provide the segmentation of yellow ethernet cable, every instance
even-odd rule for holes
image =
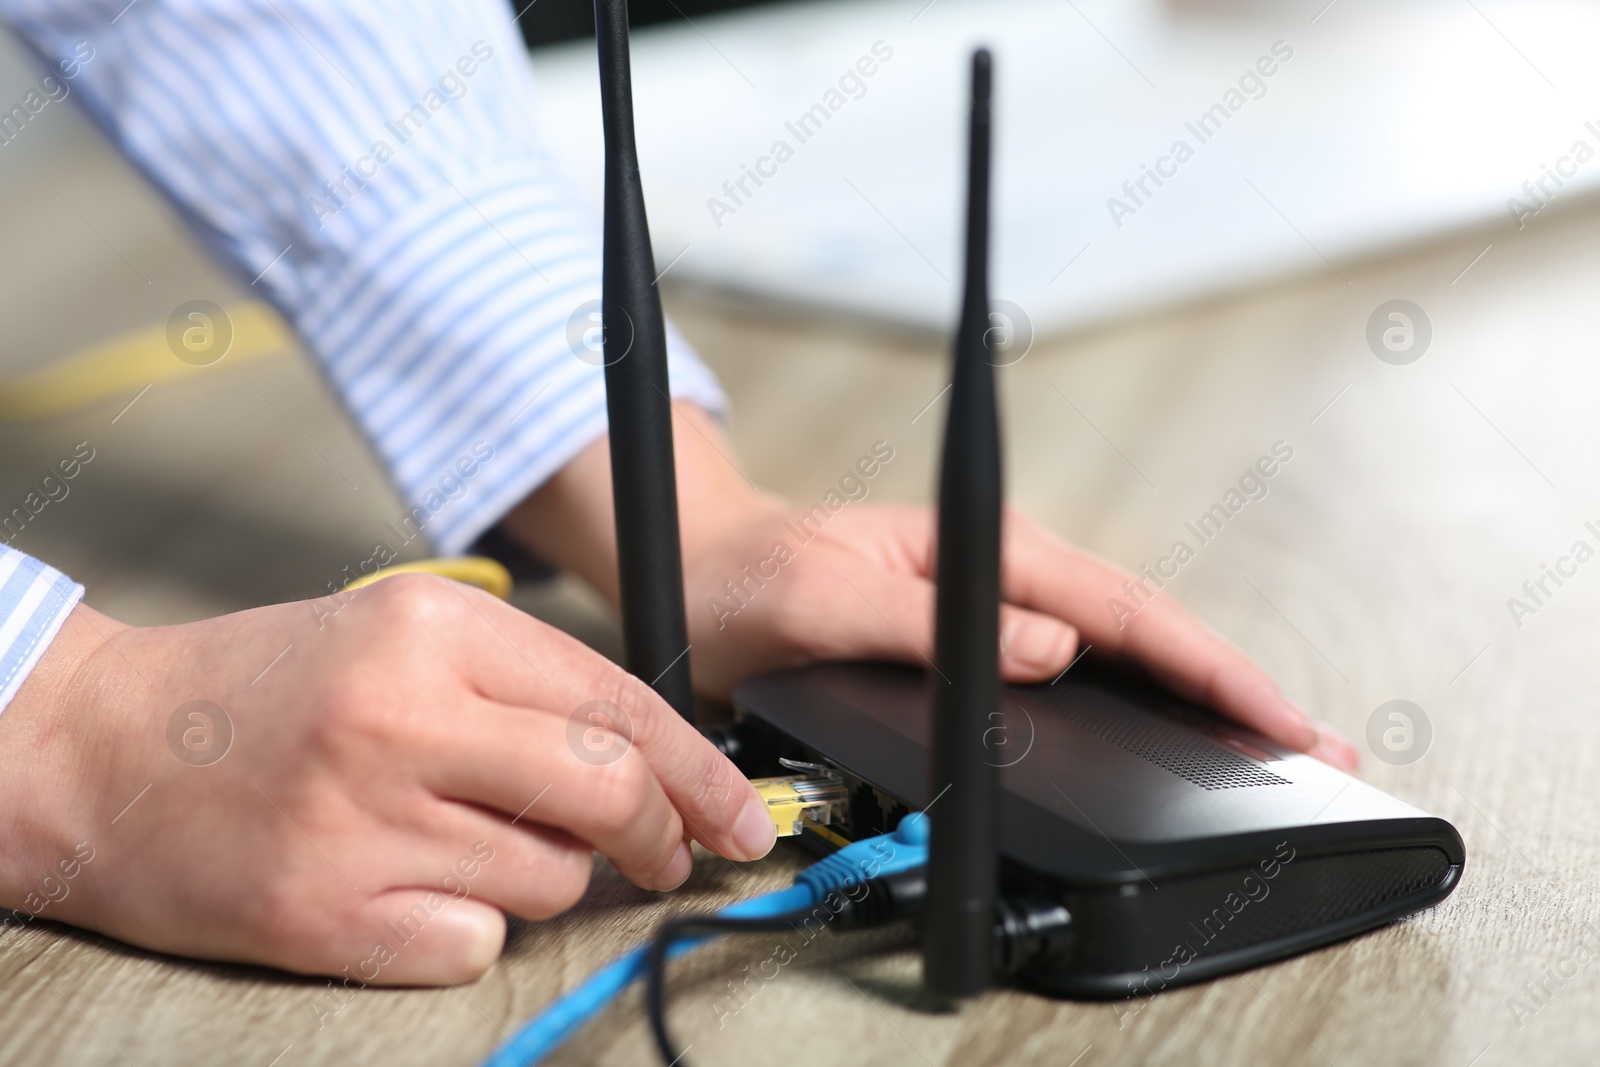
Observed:
[[[113,398],[125,401],[129,395],[153,383],[205,373],[209,367],[191,364],[175,356],[165,324],[154,324],[108,340],[16,379],[0,380],[0,420],[44,419]],[[294,351],[294,333],[272,309],[260,302],[245,302],[223,310],[231,329],[231,341],[223,354],[230,365]]]
[[[387,567],[354,580],[345,586],[345,591],[354,591],[397,574],[408,573],[426,573],[438,575],[480,588],[502,600],[510,600],[514,581],[508,570],[497,561],[484,557],[463,557],[426,559]]]

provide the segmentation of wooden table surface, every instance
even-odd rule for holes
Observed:
[[[1268,667],[1295,699],[1360,741],[1378,704],[1402,697],[1425,709],[1433,739],[1419,760],[1401,767],[1367,756],[1366,779],[1455,823],[1468,843],[1466,877],[1451,899],[1410,921],[1286,962],[1159,997],[1138,1011],[995,991],[951,1015],[916,1008],[917,959],[900,932],[819,941],[730,1016],[727,984],[772,951],[757,938],[719,943],[678,966],[672,985],[672,1022],[700,1065],[805,1059],[832,1064],[1488,1064],[1586,1062],[1600,1055],[1600,949],[1600,813],[1597,809],[1600,563],[1581,567],[1533,614],[1515,620],[1506,602],[1580,538],[1600,547],[1583,523],[1599,519],[1600,208],[1545,212],[1524,232],[1500,227],[1204,304],[1041,342],[1001,375],[1011,497],[1065,535],[1130,567],[1153,561],[1275,441],[1294,449],[1265,499],[1253,502],[1184,568],[1172,591]],[[294,353],[154,388],[114,424],[118,401],[42,423],[0,425],[0,490],[9,501],[77,440],[95,441],[99,457],[66,500],[17,542],[88,582],[90,603],[133,622],[171,621],[315,593],[399,506],[304,358]],[[35,1064],[474,1064],[523,1020],[680,908],[726,902],[785,882],[800,859],[785,849],[743,868],[704,854],[688,887],[667,898],[632,889],[601,865],[591,893],[574,912],[546,924],[515,923],[504,958],[482,981],[456,990],[359,992],[341,1003],[320,980],[164,958],[46,922],[0,943],[0,1062]],[[927,499],[942,412],[945,342],[672,291],[670,311],[723,377],[736,403],[732,433],[753,477],[809,504],[878,439],[897,451],[872,491],[882,501]],[[164,318],[185,298],[241,298],[178,230],[170,213],[89,143],[35,172],[16,175],[0,213],[0,312],[7,324],[2,374]],[[653,1060],[637,997],[626,997],[563,1049],[556,1063],[634,1064]],[[1430,348],[1409,366],[1380,362],[1364,339],[1373,309],[1396,297],[1420,304],[1433,325]],[[521,593],[519,603],[614,652],[615,624],[581,588],[561,582]],[[42,183],[47,176],[86,210],[104,241]]]

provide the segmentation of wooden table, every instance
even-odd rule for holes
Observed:
[[[1159,998],[1139,1011],[996,991],[952,1015],[916,1009],[917,960],[901,932],[819,941],[733,1015],[714,1010],[744,967],[771,954],[760,938],[722,942],[677,967],[671,1020],[699,1064],[812,1061],[831,1064],[1488,1064],[1578,1062],[1600,1057],[1600,961],[1571,959],[1585,938],[1600,948],[1600,813],[1597,809],[1600,563],[1583,567],[1518,627],[1506,602],[1600,518],[1600,360],[1600,208],[1545,212],[1522,233],[1502,227],[1224,299],[1040,343],[1002,375],[1011,497],[1064,534],[1131,567],[1154,560],[1275,441],[1294,448],[1266,498],[1252,503],[1182,571],[1172,590],[1267,666],[1298,701],[1360,740],[1377,705],[1401,697],[1425,708],[1434,736],[1421,760],[1399,767],[1370,757],[1362,773],[1375,784],[1455,822],[1468,842],[1467,874],[1454,896],[1430,912],[1343,945]],[[10,500],[75,440],[95,440],[99,457],[70,500],[18,542],[89,582],[91,604],[135,622],[174,620],[315,593],[399,506],[304,360],[293,355],[154,389],[114,425],[115,403],[38,425],[0,425],[0,490]],[[785,849],[743,868],[704,854],[687,889],[666,899],[634,890],[601,864],[592,894],[569,915],[542,925],[516,923],[503,960],[480,982],[456,990],[359,992],[328,1017],[326,983],[259,970],[166,959],[48,923],[0,944],[0,1062],[36,1064],[472,1064],[554,996],[645,935],[667,910],[726,902],[785,882],[800,859]],[[872,487],[877,500],[927,499],[942,411],[944,341],[670,292],[671,313],[721,374],[737,404],[732,432],[754,478],[809,504],[877,439],[892,442],[897,456]],[[88,143],[15,185],[0,215],[0,311],[8,325],[5,371],[165,317],[184,298],[238,299],[159,204]],[[637,999],[628,996],[563,1050],[557,1063],[644,1064],[653,1058]],[[1434,334],[1425,356],[1406,366],[1379,361],[1363,337],[1374,308],[1399,297],[1424,307]],[[519,603],[614,652],[616,627],[585,591],[564,582],[524,593]],[[148,287],[42,183],[50,175],[152,281]]]

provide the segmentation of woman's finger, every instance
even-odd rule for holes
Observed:
[[[570,717],[481,700],[458,715],[431,741],[434,758],[420,773],[425,784],[441,796],[491,809],[518,824],[554,828],[606,855],[626,877],[645,888],[666,889],[679,885],[688,874],[683,822],[638,748],[622,733],[605,724],[583,725]],[[595,732],[603,733],[604,744],[589,746]]]
[[[576,724],[581,732],[592,710],[612,718],[696,839],[730,860],[754,860],[768,853],[775,841],[774,829],[765,805],[748,780],[695,729],[642,682],[571,637],[479,590],[429,576],[399,575],[364,590],[357,604],[371,604],[375,613],[395,609],[380,598],[396,599],[437,649],[453,663],[467,685],[494,702],[557,717],[564,731]],[[598,788],[616,788],[624,798],[636,795],[636,770],[631,764],[608,775],[604,770],[594,776]],[[562,741],[560,751],[572,754]]]
[[[1179,692],[1301,751],[1317,746],[1324,739],[1306,715],[1287,700],[1273,681],[1241,652],[1197,620],[1148,578],[1136,578],[1107,562],[1067,546],[1015,511],[1008,514],[1005,584],[1008,599],[1075,624],[1087,645],[1134,659]]]

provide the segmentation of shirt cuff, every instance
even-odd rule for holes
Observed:
[[[59,630],[67,616],[83,595],[84,587],[57,571],[17,550],[0,545],[0,712],[8,705]]]
[[[523,160],[465,173],[416,202],[340,257],[294,324],[321,358],[334,385],[390,472],[407,508],[387,525],[403,545],[421,536],[443,554],[458,554],[589,444],[607,432],[604,375],[594,344],[601,286],[600,233],[575,215],[543,160]],[[669,325],[668,364],[672,395],[724,415],[727,401],[716,380]]]

